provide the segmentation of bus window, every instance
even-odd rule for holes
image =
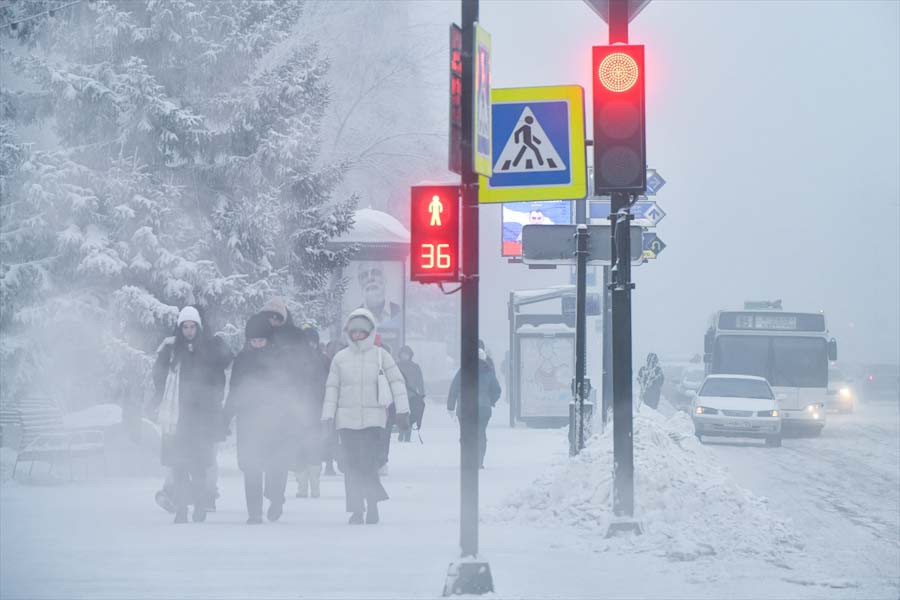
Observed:
[[[801,338],[777,337],[772,339],[773,358],[772,373],[770,384],[774,386],[799,387],[827,387],[827,366],[826,343],[824,339],[816,338]]]
[[[717,345],[712,368],[712,373],[752,375],[768,378],[769,348],[769,338],[760,336],[720,336],[717,341]]]

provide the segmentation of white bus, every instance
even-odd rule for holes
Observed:
[[[837,346],[834,339],[829,339],[824,313],[781,312],[779,302],[771,305],[774,309],[752,309],[740,311],[720,311],[714,315],[704,340],[706,369],[708,374],[734,374],[753,375],[766,378],[775,392],[782,411],[783,428],[818,435],[825,426],[829,360],[837,360]]]

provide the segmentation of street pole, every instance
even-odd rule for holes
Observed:
[[[461,366],[461,507],[460,540],[462,557],[476,557],[478,552],[478,510],[480,454],[477,428],[478,420],[478,378],[479,284],[478,280],[479,254],[479,222],[477,176],[474,170],[473,143],[474,55],[474,24],[478,20],[479,8],[478,0],[462,0],[462,27],[463,33],[462,76],[462,195],[463,217],[462,249],[461,332],[460,360]]]
[[[573,430],[570,435],[570,455],[577,455],[584,447],[585,391],[586,349],[586,276],[588,253],[588,241],[589,237],[587,225],[582,222],[577,225],[576,236],[576,330],[575,349],[576,353],[574,390],[574,413],[570,419],[570,426]]]
[[[478,434],[479,405],[478,400],[479,378],[478,340],[479,322],[479,212],[477,175],[474,170],[473,133],[475,85],[474,70],[475,25],[479,14],[479,0],[462,0],[462,134],[461,138],[462,166],[461,180],[462,200],[461,339],[460,349],[461,381],[460,413],[461,445],[460,541],[461,559],[450,564],[443,592],[443,596],[484,594],[494,591],[492,576],[488,562],[478,559],[478,511],[480,452]]]
[[[611,525],[607,536],[623,531],[640,532],[640,525],[633,521],[634,509],[634,476],[633,443],[631,306],[631,291],[635,286],[631,283],[630,244],[630,223],[633,217],[630,213],[630,199],[628,193],[612,192],[610,218],[611,223],[613,268],[611,273],[612,319],[612,370],[614,449],[614,479],[613,512],[617,519]],[[609,0],[609,44],[628,43],[628,0]]]
[[[602,291],[603,295],[602,312],[602,386],[601,417],[604,431],[608,423],[608,413],[613,404],[612,377],[612,317],[610,266],[603,266],[603,274]]]

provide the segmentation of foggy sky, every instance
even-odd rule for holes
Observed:
[[[679,356],[702,351],[702,336],[714,310],[741,307],[745,299],[783,299],[785,310],[824,310],[843,361],[897,363],[900,358],[900,59],[900,3],[807,1],[795,2],[683,2],[654,0],[630,25],[630,43],[646,44],[648,161],[669,182],[656,198],[668,215],[656,231],[669,246],[657,261],[634,269],[633,324],[635,358],[651,350]],[[481,1],[480,22],[492,34],[494,88],[580,83],[590,104],[590,46],[608,43],[607,26],[582,1]],[[500,258],[499,206],[481,209],[481,334],[503,347],[508,336],[506,302],[509,289],[568,283],[568,270],[533,271]],[[445,38],[447,22],[460,20],[459,2],[420,4]]]

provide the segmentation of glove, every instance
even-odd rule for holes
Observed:
[[[406,431],[410,429],[410,424],[409,413],[401,413],[396,415],[396,422],[398,429],[402,431]]]

